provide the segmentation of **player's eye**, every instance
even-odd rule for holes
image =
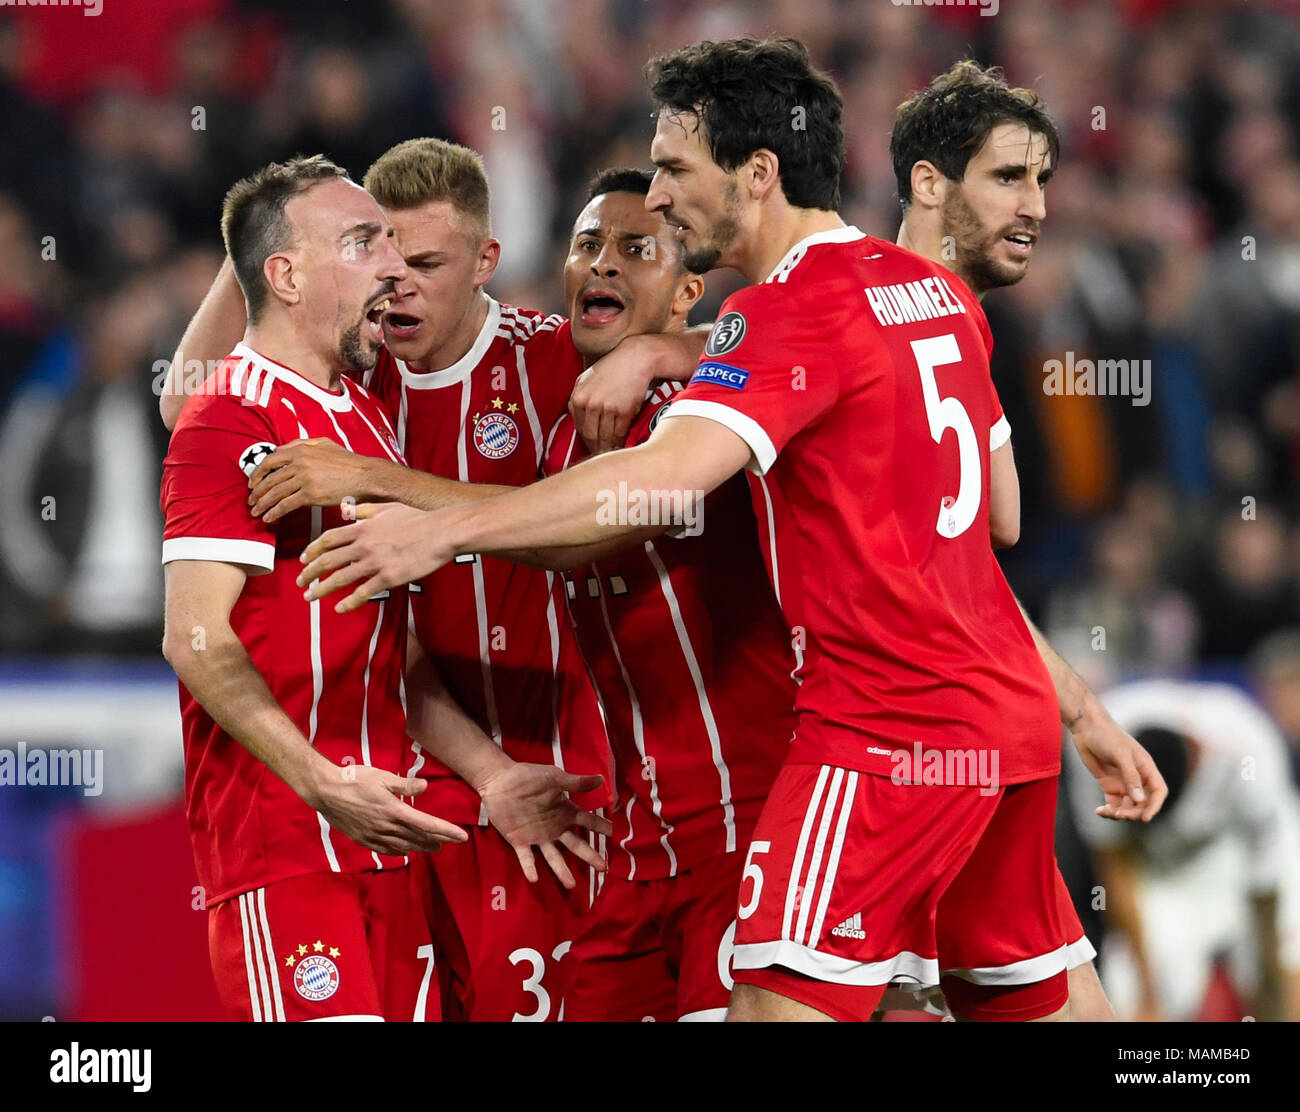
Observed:
[[[646,245],[643,243],[635,242],[628,245],[629,252],[633,253],[638,257],[643,256],[646,252]]]

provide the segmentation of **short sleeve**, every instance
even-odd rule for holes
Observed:
[[[835,405],[840,387],[838,371],[826,358],[831,347],[823,339],[836,333],[829,311],[795,299],[790,287],[763,284],[738,291],[725,301],[708,339],[701,360],[685,390],[675,397],[662,419],[698,415],[724,424],[749,445],[758,475],[766,473],[795,434],[819,421]]]
[[[1010,440],[1012,429],[1006,417],[995,385],[990,376],[991,407],[990,452],[995,451]]]
[[[164,519],[163,564],[178,560],[204,560],[238,564],[263,571],[274,569],[276,529],[250,513],[247,479],[259,462],[279,446],[274,424],[265,408],[242,403],[240,396],[222,392],[192,400],[173,434],[163,469],[161,504]]]

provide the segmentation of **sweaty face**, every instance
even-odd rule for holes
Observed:
[[[719,265],[729,265],[728,252],[740,232],[740,205],[736,171],[726,172],[715,163],[704,141],[698,118],[691,114],[678,114],[664,108],[659,114],[650,155],[657,168],[645,205],[647,209],[662,213],[665,220],[677,228],[676,235],[684,250],[684,264],[689,271],[701,274]]]
[[[300,292],[304,323],[312,336],[325,340],[333,364],[358,375],[374,366],[383,340],[379,317],[397,282],[405,277],[405,267],[394,243],[392,227],[370,195],[354,184],[338,178],[313,187],[289,200],[284,211],[293,228],[293,245],[289,252]]]
[[[405,362],[427,368],[429,357],[448,339],[471,312],[477,291],[475,276],[478,268],[480,239],[471,222],[449,202],[438,201],[410,209],[389,212],[407,269],[407,278],[397,284],[392,305],[383,317],[383,335],[391,353]]]
[[[950,183],[941,210],[941,231],[955,246],[957,271],[965,276],[977,294],[1020,281],[1024,277],[1045,215],[1045,185],[1052,172],[1045,136],[1030,132],[1026,125],[1009,123],[996,126],[969,162],[961,183]]]
[[[591,361],[610,352],[626,335],[663,332],[668,325],[679,280],[681,249],[661,215],[646,211],[643,196],[628,192],[609,192],[593,198],[575,222],[574,233],[564,271],[565,296],[575,347]]]

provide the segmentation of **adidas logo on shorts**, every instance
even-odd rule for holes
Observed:
[[[838,937],[858,939],[865,939],[865,933],[861,926],[861,913],[857,913],[831,930],[831,934]]]

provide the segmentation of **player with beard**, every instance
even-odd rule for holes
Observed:
[[[348,377],[373,367],[383,340],[378,318],[407,272],[381,209],[340,168],[318,156],[267,167],[232,187],[225,200],[221,229],[248,306],[248,330],[177,425],[164,465],[162,488],[166,598],[164,654],[179,678],[185,742],[186,808],[208,913],[211,958],[220,996],[234,1018],[272,1021],[330,1018],[438,1019],[438,986],[430,987],[431,938],[421,906],[423,873],[408,867],[409,856],[466,838],[462,830],[402,802],[427,786],[402,774],[408,745],[400,690],[406,651],[406,590],[400,587],[346,618],[303,600],[295,585],[298,551],[309,538],[344,519],[337,510],[301,509],[270,525],[248,514],[245,476],[278,445],[306,435],[328,438],[362,455],[397,461],[401,456],[383,405]]]
[[[1057,165],[1056,131],[1039,98],[1029,90],[1009,88],[1000,71],[964,59],[900,106],[890,140],[903,217],[896,243],[952,270],[980,300],[990,290],[1013,285],[1025,276],[1045,215],[1045,188]],[[1059,656],[1026,614],[1025,620],[1053,680],[1063,725],[1076,736],[1122,739],[1122,731],[1077,673]],[[1088,941],[1058,869],[1059,908],[1066,926],[1071,1014],[1073,1020],[1114,1020],[1094,966],[1095,950]],[[1018,484],[1008,424],[990,454],[994,492],[1005,496],[1006,506],[992,508],[994,546],[1014,544],[1018,533],[1019,511]]]
[[[359,521],[313,541],[300,580],[311,598],[350,588],[335,606],[346,613],[386,586],[420,577],[463,552],[590,543],[633,531],[633,521],[610,522],[599,512],[610,490],[710,492],[747,466],[771,577],[791,627],[807,631],[796,738],[759,821],[743,870],[732,1019],[866,1019],[893,980],[951,984],[954,1013],[981,1019],[1065,1019],[1067,995],[1052,846],[1059,750],[1056,702],[1048,675],[990,549],[990,432],[999,422],[977,302],[950,273],[913,253],[845,226],[835,213],[843,154],[839,94],[793,39],[696,44],[650,63],[659,120],[651,154],[659,170],[646,202],[678,227],[690,265],[732,265],[756,284],[728,298],[692,381],[648,440],[487,502],[425,514],[401,506],[358,506]],[[1088,752],[1114,816],[1149,817],[1162,795],[1150,758],[1124,736]],[[1001,764],[991,783],[902,772],[908,747],[924,746],[947,768],[980,754]],[[787,120],[802,105],[808,129],[789,129]]]

